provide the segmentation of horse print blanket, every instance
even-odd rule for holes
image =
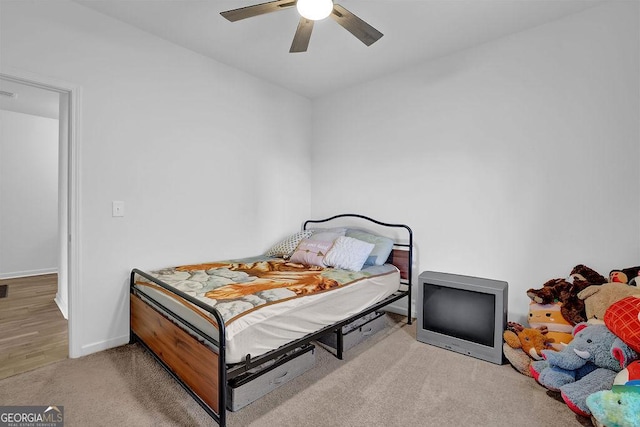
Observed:
[[[227,325],[243,315],[264,306],[296,298],[300,298],[344,287],[375,274],[364,271],[351,271],[292,263],[280,258],[262,257],[190,265],[168,268],[148,273],[153,277],[193,297],[218,310]],[[135,283],[139,285],[153,286],[150,282],[138,275]]]

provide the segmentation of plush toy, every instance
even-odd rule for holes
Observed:
[[[503,353],[512,366],[521,373],[527,376],[531,376],[530,369],[530,364],[532,360],[542,360],[542,355],[541,351],[544,349],[552,349],[551,344],[554,340],[547,337],[547,332],[546,328],[535,329],[531,328],[526,328],[520,324],[513,322],[509,322],[507,329],[503,334],[504,341],[503,348]]]
[[[581,264],[574,267],[570,273],[570,277],[572,282],[579,281],[585,282],[593,285],[597,285],[607,283],[607,279],[592,269]]]
[[[635,360],[637,361],[632,362],[624,369],[617,374],[614,380],[614,388],[617,386],[640,386],[640,360]],[[640,391],[640,388],[636,390]]]
[[[547,338],[553,341],[552,348],[559,351],[573,339],[572,331],[574,327],[562,316],[561,311],[562,303],[544,304],[539,304],[532,302],[529,306],[529,316],[528,323],[531,328],[542,329],[547,329]]]
[[[605,390],[597,392],[587,397],[586,403],[596,421],[595,425],[603,425],[607,427],[640,427],[640,361],[635,361],[617,375],[614,380],[614,384],[611,390]]]
[[[572,325],[586,321],[584,302],[577,297],[578,293],[587,287],[593,285],[598,285],[608,282],[605,278],[590,268],[580,264],[573,268],[568,279],[552,279],[546,282],[541,289],[529,289],[526,294],[535,302],[539,304],[551,304],[555,302],[562,302],[561,311],[564,318]]]
[[[639,286],[637,279],[640,274],[640,265],[635,267],[625,268],[626,269],[612,270],[609,274],[609,282],[614,282],[633,285],[634,286]]]
[[[606,326],[625,343],[640,354],[640,296],[630,296],[614,303],[609,307],[605,313],[604,320]]]
[[[577,325],[574,329],[574,339],[560,352],[543,350],[544,361],[531,362],[531,375],[542,385],[552,391],[560,391],[563,399],[572,410],[583,417],[591,415],[585,399],[591,394],[603,390],[611,389],[616,374],[637,358],[637,354],[603,325],[588,325],[585,323]]]
[[[598,286],[590,286],[583,290],[578,294],[578,298],[584,300],[587,320],[591,325],[597,323],[604,324],[604,315],[608,308],[614,303],[628,296],[636,295],[640,296],[640,288],[635,286],[631,286],[621,283],[608,283]]]
[[[530,377],[532,376],[530,370],[531,358],[520,348],[514,348],[510,346],[507,342],[503,342],[503,352],[504,356],[513,368],[523,375]]]

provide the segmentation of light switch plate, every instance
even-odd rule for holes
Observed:
[[[115,217],[123,217],[124,215],[124,201],[113,201],[112,204],[112,216]]]

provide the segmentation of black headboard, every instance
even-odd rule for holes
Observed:
[[[355,221],[349,221],[350,226],[356,221],[359,226],[366,228],[367,221],[377,225],[378,229],[382,230],[386,227],[396,230],[401,230],[402,240],[394,237],[394,247],[386,263],[394,264],[400,271],[401,283],[411,286],[412,280],[413,246],[413,233],[410,227],[404,224],[398,224],[382,222],[360,214],[348,214],[340,214],[330,217],[322,219],[311,219],[304,222],[303,226],[303,230],[309,229],[311,225],[328,223],[333,221],[336,224],[340,224],[340,220],[347,221],[354,218]]]

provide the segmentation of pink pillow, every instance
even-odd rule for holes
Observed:
[[[307,265],[312,265],[325,267],[325,264],[323,263],[324,257],[333,244],[331,241],[327,241],[303,239],[298,245],[290,259],[290,262],[299,263]]]

